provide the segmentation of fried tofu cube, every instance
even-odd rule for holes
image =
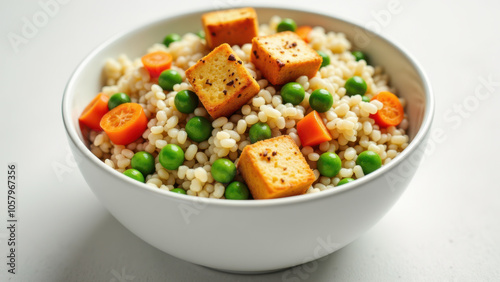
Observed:
[[[320,55],[305,42],[295,33],[290,31],[286,31],[267,36],[256,37],[252,41],[252,46],[251,61],[261,72],[264,77],[271,83],[275,85],[280,85],[291,81],[295,81],[298,77],[305,75],[311,78],[316,74],[322,63],[322,59]]]
[[[315,180],[315,175],[305,159],[299,148],[290,136],[286,135],[276,137],[260,141],[244,147],[237,166],[247,185],[254,199],[271,199],[304,194]]]
[[[253,37],[258,36],[258,27],[257,14],[253,8],[240,8],[206,13],[202,15],[202,23],[204,28],[206,41],[209,48],[213,49],[223,43],[227,43],[231,45],[241,45],[251,42]]]
[[[243,65],[242,61],[236,54],[228,44],[222,44],[216,48],[206,56],[200,60],[186,71],[186,77],[193,87],[201,102],[211,117],[215,119],[222,116],[228,116],[240,108],[259,92],[260,86],[247,69]]]

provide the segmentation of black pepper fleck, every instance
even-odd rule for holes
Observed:
[[[280,60],[276,60],[276,62],[277,62],[279,67],[281,68],[285,66],[285,63],[281,62]]]
[[[259,58],[259,57],[256,50],[254,50],[253,53],[258,60]]]
[[[232,54],[230,54],[228,58],[229,61],[235,61],[236,59],[234,55]]]
[[[241,66],[242,62],[241,60],[240,60],[237,61]]]
[[[211,33],[212,36],[216,36],[216,33],[214,32]]]
[[[206,84],[212,86],[212,83],[208,81],[210,80],[208,78],[205,83]]]
[[[272,156],[276,156],[277,154],[276,150],[275,152],[274,150],[272,153]]]
[[[284,183],[286,181],[282,178],[280,179],[281,183]]]
[[[265,158],[268,154],[268,152],[266,151],[265,152],[264,150],[263,155]]]
[[[224,89],[223,91],[224,95],[227,95],[227,90]]]
[[[234,80],[229,81],[226,85],[228,86],[232,86],[234,84]]]

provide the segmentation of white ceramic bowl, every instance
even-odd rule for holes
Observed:
[[[142,56],[147,48],[162,39],[165,34],[175,32],[181,34],[198,31],[201,27],[200,16],[205,10],[158,20],[114,37],[104,43],[87,56],[75,71],[66,87],[62,104],[63,117],[70,144],[82,174],[97,197],[113,216],[132,232],[156,248],[181,259],[204,266],[234,272],[264,272],[289,267],[315,260],[341,248],[357,238],[375,224],[394,204],[408,185],[422,158],[434,111],[433,97],[427,78],[416,62],[404,50],[388,40],[348,21],[322,14],[279,8],[256,8],[260,23],[268,22],[272,15],[296,19],[297,23],[323,27],[327,30],[345,33],[354,44],[369,54],[372,64],[383,66],[391,78],[391,82],[398,90],[398,94],[406,99],[410,125],[408,132],[412,141],[408,147],[392,162],[371,174],[346,185],[318,193],[280,199],[253,201],[235,201],[192,197],[155,189],[131,179],[110,168],[93,155],[88,149],[78,126],[78,116],[90,100],[99,92],[103,82],[102,69],[106,59],[124,53],[133,58]]]

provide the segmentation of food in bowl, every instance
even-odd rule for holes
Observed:
[[[240,14],[237,9],[206,14],[204,24],[205,35],[190,33],[182,35],[168,34],[162,44],[155,44],[140,58],[132,60],[125,55],[109,59],[104,66],[106,85],[80,116],[81,125],[91,128],[88,138],[91,152],[109,166],[126,175],[156,188],[193,196],[232,199],[265,199],[319,192],[359,179],[388,163],[408,146],[409,138],[406,132],[409,125],[404,109],[405,100],[396,96],[382,68],[369,65],[367,55],[359,50],[351,50],[351,44],[342,33],[328,32],[322,27],[296,26],[293,20],[274,16],[269,23],[258,26],[257,36],[226,36],[220,43],[221,34],[257,25],[257,14],[246,8]],[[275,185],[252,181],[244,175],[263,176],[267,171],[245,166],[245,173],[238,173],[243,168],[239,162],[243,151],[262,144],[281,145],[279,137],[285,135],[292,141],[299,154],[297,162],[308,177],[299,185]],[[291,165],[287,162],[276,162],[276,166],[283,169]],[[273,176],[279,184],[284,177],[278,174]]]

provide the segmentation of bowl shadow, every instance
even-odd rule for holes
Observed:
[[[237,273],[218,270],[190,263],[172,256],[159,250],[143,241],[128,230],[106,211],[101,218],[97,218],[95,227],[90,231],[82,243],[77,255],[68,263],[60,277],[60,281],[151,281],[260,281],[264,282],[279,281],[318,281],[325,271],[332,268],[332,264],[341,259],[348,246],[334,253],[317,260],[290,268],[276,270],[263,273]]]

